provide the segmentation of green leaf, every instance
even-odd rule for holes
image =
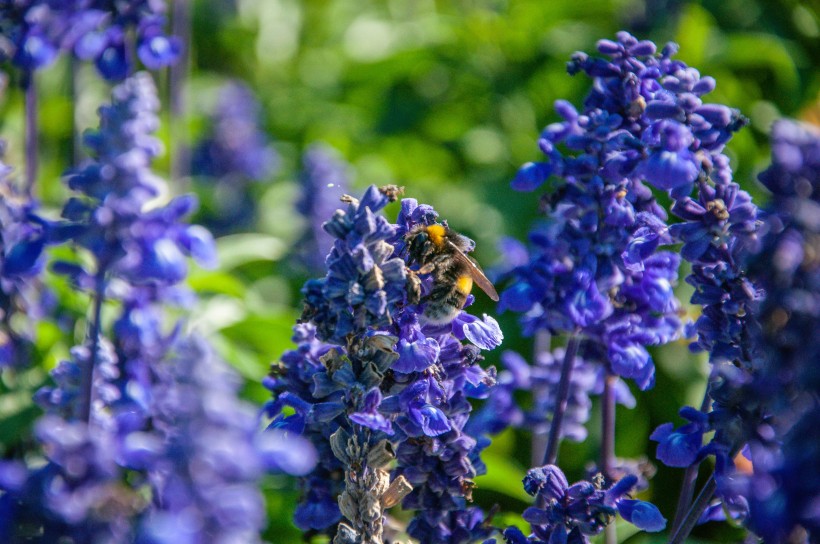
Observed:
[[[486,452],[481,456],[487,467],[491,467],[487,474],[475,478],[475,482],[478,488],[484,488],[527,502],[532,502],[532,497],[524,491],[522,481],[526,471],[523,467],[505,457],[500,456],[491,452]]]
[[[233,368],[237,370],[242,377],[250,381],[259,381],[268,373],[268,366],[260,355],[218,335],[215,335],[210,338],[212,344],[223,359],[229,363]]]
[[[698,66],[704,63],[709,46],[709,39],[714,27],[714,17],[704,8],[694,3],[688,5],[681,16],[675,41],[680,45],[679,57],[691,66]]]
[[[221,332],[225,338],[236,344],[255,351],[271,359],[280,355],[282,351],[291,345],[292,327],[295,322],[295,315],[289,313],[270,316],[252,315],[225,328]]]
[[[243,298],[246,290],[245,285],[235,276],[223,271],[196,271],[191,274],[188,279],[188,285],[198,293],[214,293],[227,295],[236,298]]]
[[[784,40],[769,34],[751,33],[734,33],[727,36],[728,44],[725,57],[723,59],[727,65],[737,68],[763,68],[768,70],[775,81],[777,86],[782,93],[793,94],[799,87],[799,77],[794,59],[787,48]]]
[[[217,249],[220,262],[219,270],[229,270],[250,262],[259,261],[275,261],[281,258],[285,253],[287,248],[279,238],[269,235],[253,233],[244,233],[225,236],[216,240]]]

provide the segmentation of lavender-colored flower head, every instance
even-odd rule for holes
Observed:
[[[268,179],[278,167],[278,158],[267,137],[260,127],[261,108],[252,91],[245,85],[235,80],[225,85],[220,89],[216,106],[211,119],[212,127],[208,136],[199,143],[194,153],[192,174],[217,178],[232,185],[242,184],[251,181],[263,181]]]
[[[495,373],[480,368],[480,350],[498,346],[502,336],[495,321],[486,316],[481,320],[461,310],[451,323],[436,325],[420,322],[424,303],[418,300],[433,288],[431,273],[420,271],[407,253],[405,235],[418,225],[435,224],[438,216],[430,207],[405,198],[395,226],[376,213],[395,195],[395,187],[380,191],[371,186],[360,201],[346,196],[347,210],[338,210],[324,228],[337,239],[327,260],[328,274],[323,280],[310,280],[305,286],[307,324],[297,326],[295,339],[301,347],[286,354],[266,384],[276,395],[269,407],[274,427],[301,432],[312,440],[320,451],[320,467],[306,479],[306,492],[295,516],[299,527],[330,531],[342,514],[352,525],[340,523],[335,542],[352,542],[356,534],[381,539],[375,525],[358,521],[362,507],[379,495],[383,504],[393,504],[406,495],[402,506],[419,511],[407,529],[413,537],[429,543],[465,543],[489,535],[480,510],[467,507],[473,478],[483,466],[477,455],[486,442],[484,427],[468,430],[471,397],[485,397]],[[385,445],[390,442],[399,464],[390,474],[382,467]],[[343,489],[331,476],[342,470],[346,476]],[[358,482],[371,481],[375,486],[369,492]],[[287,417],[282,411],[287,405],[295,412]],[[332,498],[341,492],[338,507]],[[329,441],[333,454],[325,456]]]
[[[201,227],[182,224],[180,220],[195,208],[195,200],[189,196],[178,197],[162,207],[150,207],[150,202],[166,191],[166,183],[150,171],[151,160],[161,151],[160,142],[152,135],[158,127],[157,111],[159,104],[153,82],[147,73],[139,73],[114,88],[112,105],[100,108],[101,125],[99,131],[86,134],[86,140],[95,159],[67,176],[68,186],[85,197],[71,199],[64,208],[63,215],[71,225],[59,225],[54,236],[70,237],[93,254],[99,264],[98,271],[111,269],[132,284],[174,285],[187,275],[186,255],[192,256],[204,266],[213,266],[216,262],[211,234]],[[88,273],[70,267],[65,270],[73,274],[78,282],[88,284]]]
[[[663,460],[679,466],[699,462],[708,452],[717,455],[721,473],[748,437],[758,412],[737,402],[737,393],[747,381],[754,349],[749,340],[755,327],[750,313],[759,291],[744,275],[741,262],[744,249],[754,244],[757,211],[748,195],[733,182],[724,144],[747,122],[738,112],[722,105],[704,104],[701,97],[714,89],[716,81],[672,58],[678,47],[671,43],[658,53],[655,45],[620,31],[616,41],[599,40],[598,50],[605,58],[576,53],[568,66],[571,74],[583,72],[595,81],[580,113],[563,100],[555,104],[563,121],[546,127],[538,144],[548,160],[523,166],[512,185],[519,190],[534,190],[552,176],[560,179],[545,198],[548,220],[531,234],[531,264],[514,269],[510,275],[519,281],[502,296],[502,305],[523,313],[524,331],[579,332],[589,339],[580,351],[586,360],[603,362],[611,374],[634,379],[641,388],[652,386],[653,366],[642,345],[668,343],[679,331],[678,306],[671,289],[677,276],[679,255],[656,251],[661,246],[683,241],[681,256],[693,264],[688,282],[696,287],[692,302],[703,305],[703,314],[692,330],[698,334],[694,348],[708,350],[714,367],[709,390],[714,408],[709,416],[686,410],[690,424],[676,432],[669,424],[654,433]],[[668,227],[665,213],[655,201],[649,187],[667,192],[674,202],[672,212],[684,221]],[[716,430],[712,445],[704,450],[699,446],[704,432]]]
[[[107,80],[118,81],[130,75],[134,68],[129,49],[133,49],[140,60],[148,69],[157,69],[173,63],[180,54],[181,44],[179,39],[165,35],[165,3],[161,0],[141,0],[122,2],[107,0],[24,0],[0,4],[0,25],[7,40],[7,47],[1,48],[12,52],[10,56],[14,64],[26,73],[47,66],[62,52],[66,52],[81,60],[93,61],[101,75]],[[137,37],[134,44],[127,43],[131,32]]]
[[[302,160],[302,171],[299,178],[300,186],[300,196],[295,208],[306,220],[307,226],[297,249],[299,258],[309,270],[319,271],[324,267],[325,259],[333,247],[333,238],[324,230],[323,225],[338,207],[339,198],[348,188],[350,167],[336,150],[329,146],[321,144],[313,144],[304,152]]]
[[[29,365],[34,335],[34,326],[45,314],[49,306],[50,296],[39,277],[43,269],[43,250],[46,242],[43,223],[35,216],[39,205],[29,196],[24,194],[10,178],[11,168],[0,162],[0,367],[22,368]],[[0,140],[0,159],[5,144]]]
[[[605,365],[611,374],[634,380],[642,390],[654,384],[654,365],[644,346],[664,344],[676,338],[679,332],[678,303],[671,289],[677,279],[678,257],[672,253],[655,251],[660,244],[670,242],[664,209],[658,205],[645,181],[652,182],[650,158],[656,145],[669,147],[669,153],[682,152],[681,144],[671,133],[653,140],[648,131],[664,132],[646,117],[647,104],[664,91],[659,81],[672,73],[671,50],[656,58],[654,43],[638,41],[626,33],[619,33],[619,42],[599,41],[599,49],[613,56],[611,62],[576,54],[569,66],[570,73],[584,71],[596,81],[580,113],[565,100],[556,101],[556,111],[564,120],[547,126],[542,133],[538,144],[547,161],[523,165],[512,184],[516,190],[533,191],[551,176],[560,180],[542,200],[548,217],[530,233],[530,261],[507,274],[516,282],[502,294],[501,308],[521,312],[524,332],[531,335],[541,328],[553,333],[578,331],[586,341],[581,351],[586,359]],[[667,172],[660,177],[676,185],[691,185],[693,178],[687,173],[671,175]],[[671,162],[688,161],[689,156],[676,158]]]
[[[655,506],[648,502],[630,499],[627,494],[634,488],[638,480],[636,476],[627,476],[605,490],[594,482],[582,481],[570,485],[562,471],[556,465],[547,465],[529,470],[523,481],[525,490],[536,498],[537,506],[528,508],[523,516],[532,526],[533,533],[528,539],[517,528],[508,528],[504,533],[507,544],[541,544],[563,542],[576,544],[589,543],[589,536],[599,534],[617,514],[640,529],[653,532],[665,529],[666,521]]]
[[[188,198],[174,199],[168,205],[152,207],[152,200],[163,192],[164,183],[151,173],[150,162],[159,149],[151,133],[157,128],[155,90],[149,76],[140,73],[114,89],[113,104],[101,109],[101,129],[88,137],[96,159],[66,178],[78,195],[64,207],[64,222],[50,223],[38,219],[45,229],[39,236],[50,243],[68,239],[88,251],[93,258],[88,270],[74,263],[58,263],[56,268],[91,293],[94,311],[88,327],[88,337],[52,374],[55,384],[39,391],[35,400],[48,412],[36,425],[47,463],[33,470],[18,462],[0,466],[0,518],[14,522],[2,528],[9,541],[18,541],[29,530],[39,531],[50,542],[67,536],[79,542],[201,542],[207,540],[256,542],[266,517],[256,483],[263,470],[303,474],[312,470],[318,454],[307,440],[280,431],[257,437],[257,415],[237,398],[240,383],[200,338],[183,335],[179,326],[168,329],[162,305],[180,302],[179,282],[186,277],[186,254],[207,265],[215,259],[209,232],[180,222],[194,202]],[[108,333],[100,317],[103,299],[116,298],[120,311]]]
[[[131,433],[130,440],[135,442],[132,454],[139,452],[148,468],[154,493],[153,505],[144,515],[139,525],[137,542],[201,542],[207,540],[231,542],[259,542],[259,533],[265,523],[264,503],[256,483],[266,465],[265,452],[272,464],[281,451],[269,442],[264,450],[256,444],[257,417],[253,408],[238,400],[239,381],[227,365],[218,359],[201,338],[185,338],[172,347],[172,357],[155,370],[157,378],[152,391],[154,402],[151,413],[154,432]],[[316,457],[309,447],[293,443],[302,455]]]
[[[684,221],[669,226],[643,211],[641,223],[634,231],[634,239],[628,240],[621,255],[626,270],[649,270],[643,262],[661,258],[656,247],[682,241],[681,256],[692,264],[692,273],[686,280],[696,288],[691,302],[702,305],[704,310],[692,330],[698,335],[692,349],[708,351],[713,366],[710,389],[713,409],[707,421],[690,410],[683,414],[691,422],[678,431],[665,424],[652,437],[660,442],[659,457],[677,467],[699,462],[708,451],[730,459],[746,441],[760,414],[755,408],[738,402],[737,391],[743,387],[754,358],[752,308],[760,292],[746,277],[741,263],[744,252],[754,244],[757,212],[748,194],[732,181],[728,158],[722,153],[726,143],[746,122],[738,112],[722,105],[704,104],[701,97],[715,88],[715,81],[672,57],[677,46],[667,45],[658,56],[652,42],[641,42],[626,33],[619,33],[617,41],[601,40],[597,48],[607,59],[576,55],[570,65],[570,72],[583,71],[597,81],[584,106],[618,115],[610,119],[617,127],[619,147],[607,152],[605,170],[640,180],[672,196],[672,213]],[[547,153],[554,162],[553,134],[564,135],[564,131],[546,129]],[[701,451],[699,441],[707,430],[717,431],[709,449]],[[661,266],[652,276],[667,282],[671,277]],[[654,289],[640,290],[645,294],[664,292],[659,282]],[[675,262],[669,262],[669,271],[677,268],[677,256],[671,256]],[[571,135],[564,139],[568,146],[575,145]],[[662,330],[670,324],[659,321]]]
[[[785,120],[776,122],[772,130],[772,164],[758,178],[773,193],[763,216],[759,247],[749,260],[749,273],[766,293],[755,313],[761,329],[760,356],[755,362],[752,378],[743,389],[748,404],[757,403],[763,416],[751,436],[748,452],[754,467],[753,474],[738,478],[747,484],[744,494],[750,504],[749,526],[767,542],[787,542],[797,527],[808,532],[809,540],[820,537],[820,512],[817,505],[817,491],[820,481],[817,418],[820,411],[820,372],[815,364],[820,358],[820,206],[820,130],[803,124]]]

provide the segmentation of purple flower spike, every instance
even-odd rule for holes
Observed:
[[[693,73],[680,74],[686,65],[670,59],[671,47],[658,54],[652,42],[640,41],[627,33],[619,33],[616,40],[602,40],[597,47],[609,58],[593,58],[579,52],[568,65],[571,74],[584,72],[596,82],[579,111],[563,100],[556,102],[556,110],[563,120],[545,127],[538,142],[555,181],[541,200],[546,217],[530,234],[529,259],[500,276],[511,286],[502,293],[500,308],[520,312],[523,332],[530,336],[543,329],[553,334],[574,332],[584,338],[580,351],[589,362],[597,362],[614,374],[635,380],[642,389],[654,384],[654,365],[644,346],[663,344],[676,339],[681,325],[673,287],[677,279],[677,259],[655,257],[659,247],[673,242],[663,208],[656,202],[649,185],[678,193],[690,190],[702,168],[695,129],[685,122],[701,104],[687,88],[679,97],[660,85],[674,75],[690,78],[680,84],[682,89],[699,81]],[[533,162],[524,166],[513,183],[514,187],[530,179],[530,190],[543,182]],[[705,127],[714,128],[703,116],[699,116]]]
[[[453,321],[435,326],[422,320],[424,303],[417,302],[434,287],[433,277],[418,272],[419,263],[410,260],[406,235],[418,226],[441,223],[432,207],[404,198],[396,223],[390,223],[379,213],[396,195],[396,189],[369,187],[360,200],[345,195],[340,208],[324,220],[324,232],[336,241],[325,262],[326,277],[308,281],[303,290],[306,300],[305,323],[294,328],[298,349],[286,353],[265,382],[276,398],[266,408],[273,428],[298,429],[319,450],[319,465],[302,481],[303,495],[295,516],[296,525],[303,529],[328,530],[343,514],[347,519],[338,529],[354,541],[378,529],[380,521],[365,527],[356,511],[357,482],[376,474],[386,478],[387,468],[368,466],[372,458],[352,459],[353,452],[370,452],[389,441],[397,459],[397,466],[389,476],[394,482],[400,475],[413,489],[403,500],[403,508],[417,511],[407,530],[413,538],[433,544],[465,544],[490,535],[481,510],[467,507],[473,478],[485,469],[478,453],[490,442],[486,436],[496,425],[484,418],[470,419],[471,397],[486,398],[495,384],[495,369],[481,369],[481,350],[495,348],[503,338],[497,322],[489,316],[477,317],[462,310]],[[357,474],[340,482],[335,473]],[[297,413],[287,415],[284,406],[293,406]]]

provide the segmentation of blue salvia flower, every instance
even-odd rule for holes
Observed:
[[[533,534],[527,537],[517,528],[508,528],[503,532],[507,544],[549,544],[563,542],[576,544],[589,543],[589,537],[600,533],[617,514],[640,529],[652,532],[663,530],[667,522],[655,506],[644,501],[630,499],[628,493],[637,485],[638,479],[634,474],[626,476],[608,488],[603,490],[597,483],[582,481],[570,485],[562,471],[556,465],[546,465],[529,470],[523,481],[525,490],[536,498],[537,506],[528,508],[523,515],[524,519],[531,523]]]
[[[373,212],[383,208],[395,192],[395,187],[380,191],[371,186],[360,201],[347,196],[348,210],[338,210],[324,228],[337,239],[327,260],[328,274],[323,280],[310,280],[305,286],[307,324],[297,326],[295,339],[301,347],[286,354],[266,384],[276,395],[269,407],[273,427],[299,432],[310,438],[320,451],[321,466],[305,480],[305,495],[295,514],[296,523],[304,529],[331,530],[343,514],[351,521],[351,484],[331,477],[341,470],[350,471],[350,441],[354,438],[371,449],[386,440],[394,444],[398,465],[391,475],[393,482],[409,482],[413,487],[402,506],[420,511],[407,529],[411,536],[430,543],[469,542],[489,534],[480,511],[466,506],[479,461],[479,436],[468,434],[466,427],[471,409],[468,397],[485,397],[495,371],[484,371],[479,365],[481,349],[491,349],[501,342],[501,332],[492,317],[477,318],[462,310],[451,323],[436,326],[421,323],[422,305],[414,302],[408,278],[416,278],[406,251],[405,235],[419,224],[433,224],[438,217],[433,209],[406,198],[395,226]],[[424,293],[432,287],[430,277],[421,277],[416,285]],[[350,529],[341,523],[336,539],[345,542]],[[339,436],[347,437],[348,450],[340,452]],[[330,441],[334,454],[324,455]],[[281,412],[286,405],[293,413],[287,416]],[[341,492],[338,506],[333,497]]]
[[[43,252],[46,242],[43,223],[37,217],[38,203],[19,189],[10,176],[11,168],[0,161],[0,368],[25,368],[31,363],[35,324],[46,314],[50,304],[50,295],[42,283],[40,277],[43,267]],[[0,158],[5,144],[0,140]],[[23,320],[18,318],[25,315]]]
[[[705,431],[717,430],[714,448],[736,453],[750,429],[742,420],[752,421],[757,416],[735,404],[733,392],[743,380],[743,371],[736,368],[750,362],[750,308],[758,296],[758,290],[746,279],[739,258],[754,240],[757,212],[749,196],[735,184],[723,148],[732,135],[745,124],[745,119],[736,111],[719,104],[704,104],[701,97],[714,89],[715,81],[672,57],[677,47],[670,43],[657,55],[653,43],[639,41],[625,33],[619,33],[617,41],[601,40],[597,49],[609,58],[594,58],[578,53],[570,64],[570,72],[583,71],[597,81],[584,105],[602,116],[601,109],[618,118],[606,117],[618,126],[620,146],[607,153],[608,170],[644,181],[656,188],[668,192],[674,201],[672,212],[684,221],[668,226],[645,213],[621,254],[625,268],[647,270],[644,260],[659,259],[656,248],[674,241],[684,242],[680,255],[694,265],[687,281],[696,287],[692,302],[703,306],[703,313],[693,328],[698,336],[693,348],[707,350],[714,365],[710,394],[716,405],[708,422],[691,413],[684,414],[693,422],[679,432],[666,425],[653,436],[663,444],[659,451],[662,460],[679,467],[703,459],[696,444]],[[637,290],[650,297],[663,292],[671,276],[660,268],[654,288]],[[566,131],[546,130],[547,150],[555,157],[551,142]],[[570,127],[566,145],[574,145],[578,130]],[[668,262],[669,271],[677,267],[677,256],[670,256],[676,263]],[[671,324],[657,321],[661,332]],[[544,171],[553,161],[533,171]]]
[[[130,48],[148,69],[157,69],[173,63],[181,52],[180,40],[165,34],[165,3],[161,0],[137,0],[122,2],[107,0],[25,0],[18,2],[3,2],[0,6],[0,27],[8,39],[11,61],[26,74],[52,63],[61,53],[68,53],[81,60],[93,61],[102,76],[109,81],[119,81],[131,74],[134,68]],[[136,40],[133,44],[128,43],[129,33],[134,33]]]
[[[233,81],[226,84],[220,89],[215,109],[211,116],[212,126],[209,133],[198,145],[194,152],[192,174],[217,178],[233,185],[239,185],[252,181],[263,181],[269,179],[278,167],[278,157],[269,140],[259,125],[261,110],[259,103],[250,88],[238,81]]]
[[[54,386],[41,389],[36,399],[48,414],[36,424],[46,463],[33,470],[18,462],[6,463],[0,468],[0,516],[7,541],[26,538],[29,530],[42,533],[49,542],[68,537],[84,542],[193,542],[216,539],[255,542],[265,521],[263,503],[255,484],[263,469],[303,475],[313,470],[317,456],[312,444],[292,433],[272,432],[257,438],[257,415],[237,397],[240,383],[200,338],[183,336],[178,326],[168,331],[162,305],[185,301],[178,284],[187,274],[186,254],[207,265],[215,260],[210,234],[202,228],[183,224],[180,219],[189,212],[194,201],[185,197],[151,208],[153,199],[165,191],[164,182],[151,173],[150,162],[159,148],[151,133],[156,129],[156,93],[149,77],[141,73],[114,89],[112,105],[101,109],[101,130],[89,136],[96,159],[66,179],[78,195],[64,207],[65,223],[45,223],[48,243],[69,237],[92,254],[95,267],[92,273],[73,263],[58,263],[58,269],[98,296],[117,299],[121,309],[111,328],[110,339],[93,337],[101,332],[96,325],[87,344],[71,349],[71,357],[53,371]],[[83,369],[93,365],[91,399],[83,399]],[[81,411],[84,403],[91,403],[87,423]]]
[[[139,522],[137,542],[198,542],[209,541],[260,542],[259,534],[265,523],[264,501],[256,485],[264,467],[264,459],[255,443],[257,419],[254,409],[238,399],[240,382],[228,366],[217,358],[202,339],[190,337],[175,343],[168,361],[154,369],[157,374],[152,392],[154,400],[151,409],[152,432],[132,433],[131,439],[144,447],[143,456],[151,478],[154,501]],[[293,453],[316,456],[311,449],[294,444],[301,451]],[[282,453],[275,448],[267,452],[277,455]]]
[[[151,160],[161,152],[161,144],[153,134],[159,126],[157,115],[159,103],[153,81],[147,73],[139,73],[113,89],[111,105],[100,108],[100,129],[85,136],[94,160],[68,174],[67,185],[81,195],[69,200],[63,210],[63,216],[73,228],[62,227],[61,233],[92,253],[98,264],[98,270],[111,270],[123,279],[135,285],[174,285],[187,275],[186,255],[190,255],[204,266],[214,266],[215,256],[211,235],[201,226],[183,224],[180,220],[195,208],[195,200],[189,196],[177,197],[165,205],[151,208],[149,204],[167,191],[167,184],[151,171]],[[74,267],[65,267],[79,283],[84,283],[81,276],[89,274]]]
[[[507,274],[518,281],[502,295],[502,306],[523,313],[524,333],[533,334],[540,329],[583,335],[581,353],[585,360],[603,363],[609,374],[633,379],[642,390],[654,383],[654,366],[644,346],[667,343],[680,333],[679,306],[673,292],[681,256],[657,248],[679,241],[685,242],[680,255],[696,264],[688,281],[696,286],[695,303],[706,304],[704,315],[693,328],[698,334],[697,346],[711,350],[715,362],[743,343],[748,303],[756,298],[756,290],[744,279],[733,257],[754,235],[756,211],[748,196],[733,183],[727,157],[722,153],[726,142],[746,121],[737,111],[721,105],[703,103],[702,96],[715,88],[715,81],[673,57],[678,47],[671,43],[658,52],[656,45],[620,31],[616,40],[600,40],[597,49],[605,58],[576,53],[567,67],[571,74],[584,73],[595,81],[580,112],[563,100],[555,106],[563,121],[547,126],[538,143],[547,160],[523,166],[512,184],[518,190],[534,190],[551,177],[558,179],[544,199],[548,219],[531,233],[531,262]],[[717,428],[720,442],[733,426],[717,424],[710,418],[691,416],[692,424],[678,433],[664,426],[655,437],[666,442],[662,455],[679,465],[704,458],[699,442],[704,433]],[[675,204],[671,210],[685,222],[667,225],[665,212],[654,199],[651,187],[669,193]],[[710,391],[718,398],[719,386]]]
[[[302,164],[302,171],[299,178],[300,186],[300,196],[295,208],[306,220],[307,226],[297,249],[299,258],[311,271],[320,271],[324,266],[325,260],[333,245],[333,238],[324,230],[323,225],[338,207],[339,197],[349,188],[349,166],[335,149],[325,144],[313,144],[303,153]]]
[[[705,308],[693,331],[698,335],[695,347],[708,350],[714,366],[710,393],[714,406],[707,429],[717,431],[710,451],[731,458],[744,443],[752,423],[758,416],[753,407],[737,405],[735,391],[742,387],[751,359],[751,306],[758,297],[758,290],[745,278],[739,258],[746,247],[754,242],[757,212],[749,196],[733,182],[728,159],[723,153],[724,144],[747,122],[738,112],[720,104],[704,104],[701,97],[714,89],[715,81],[672,57],[678,48],[670,43],[657,55],[655,45],[621,32],[615,41],[601,40],[597,50],[609,58],[595,58],[576,53],[569,67],[571,73],[583,72],[595,79],[595,85],[584,103],[597,130],[592,136],[582,132],[586,119],[564,111],[565,123],[546,128],[541,145],[551,161],[524,169],[517,182],[539,184],[550,173],[563,177],[596,162],[592,159],[565,166],[553,142],[561,141],[571,148],[588,145],[590,140],[613,131],[612,148],[603,147],[604,175],[627,176],[668,192],[674,201],[672,212],[685,221],[668,226],[657,220],[663,216],[650,209],[641,211],[642,223],[633,225],[634,239],[626,241],[620,254],[626,271],[647,270],[645,259],[669,260],[654,276],[654,287],[632,291],[646,295],[654,306],[665,299],[655,297],[669,288],[669,272],[677,268],[677,256],[661,257],[654,250],[673,241],[683,241],[681,256],[692,263],[692,273],[687,281],[696,287],[693,302]],[[671,322],[662,318],[653,320],[657,328],[647,326],[645,334],[656,334],[659,341],[669,337]],[[633,359],[629,365],[639,384],[646,379],[647,362]],[[608,350],[614,366],[621,366],[618,339],[609,339]],[[679,463],[692,456],[690,450],[675,452],[668,442],[663,451]],[[664,441],[680,435],[663,430]],[[684,440],[679,443],[689,449],[692,441]]]
[[[746,452],[753,464],[752,475],[734,475],[750,505],[749,527],[767,542],[789,542],[796,537],[791,533],[807,531],[809,540],[820,536],[820,516],[816,504],[816,492],[820,483],[820,451],[818,447],[817,418],[820,411],[820,373],[816,366],[820,353],[820,182],[820,131],[813,127],[784,119],[775,123],[772,129],[772,164],[758,177],[771,193],[771,200],[764,212],[759,247],[750,258],[749,273],[766,293],[755,313],[761,329],[760,356],[755,362],[751,379],[744,389],[746,403],[759,405],[762,417],[755,429]]]
[[[373,185],[365,193],[361,201],[349,197],[347,210],[337,210],[324,229],[335,238],[334,246],[327,258],[327,276],[320,280],[311,280],[304,286],[305,306],[303,317],[316,325],[318,339],[343,346],[348,335],[360,335],[372,328],[383,327],[390,324],[397,304],[404,302],[406,277],[404,260],[393,256],[394,246],[387,241],[395,235],[396,228],[380,215],[376,215],[390,200]]]
[[[634,380],[642,390],[654,384],[654,365],[644,346],[664,344],[679,336],[679,305],[672,290],[680,263],[676,254],[655,251],[660,244],[670,241],[665,214],[644,182],[642,161],[652,144],[641,142],[650,123],[643,116],[651,85],[660,75],[657,68],[666,58],[656,58],[654,44],[638,41],[623,32],[618,37],[640,60],[622,51],[609,65],[576,53],[569,67],[571,72],[584,71],[597,81],[579,113],[568,101],[556,101],[556,111],[564,120],[546,127],[538,143],[547,161],[523,165],[512,184],[516,190],[534,190],[552,175],[560,180],[543,201],[548,217],[530,233],[530,261],[506,274],[516,282],[502,294],[501,308],[523,313],[521,320],[526,335],[544,329],[554,333],[579,331],[585,340],[581,353],[586,359],[604,365],[611,374]],[[598,46],[608,50],[613,42],[602,41]]]

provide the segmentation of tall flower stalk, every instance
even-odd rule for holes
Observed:
[[[0,162],[0,369],[9,368],[22,369],[30,366],[34,345],[34,334],[36,325],[46,314],[52,297],[42,282],[44,263],[43,251],[45,246],[43,222],[37,220],[38,202],[13,179],[11,167]],[[0,141],[0,158],[6,143]]]
[[[336,240],[327,260],[328,274],[322,279],[309,281],[304,288],[305,299],[304,324],[296,327],[300,348],[285,355],[281,364],[274,367],[267,383],[275,398],[268,408],[275,427],[297,430],[312,440],[321,452],[330,443],[334,456],[323,456],[318,469],[306,478],[307,486],[295,520],[301,528],[334,532],[336,542],[382,542],[383,509],[404,497],[403,507],[417,511],[407,530],[411,536],[429,543],[467,543],[490,533],[479,510],[466,506],[471,497],[472,478],[478,474],[479,437],[485,430],[469,428],[470,397],[485,396],[495,373],[480,368],[480,349],[491,349],[501,342],[501,333],[492,317],[480,319],[461,310],[452,322],[438,325],[424,323],[422,295],[430,292],[434,282],[429,272],[420,271],[407,249],[407,235],[418,225],[434,225],[438,220],[434,209],[404,198],[396,225],[376,213],[397,196],[394,186],[379,190],[371,186],[360,201],[346,196],[347,208],[337,210],[324,227]],[[393,451],[398,463],[394,470],[382,473],[387,453]],[[343,484],[331,475],[340,470],[345,475]],[[282,411],[286,405],[296,412],[290,415]],[[341,516],[347,519],[334,529]]]
[[[754,299],[754,289],[746,286],[733,255],[754,232],[755,209],[747,195],[734,185],[723,146],[745,122],[739,113],[721,105],[704,104],[700,97],[713,89],[716,82],[672,58],[677,48],[669,43],[659,54],[655,45],[621,31],[616,41],[600,40],[597,49],[606,59],[576,53],[567,67],[571,74],[584,73],[595,81],[581,114],[565,101],[558,101],[555,108],[565,121],[547,126],[538,143],[547,160],[523,166],[512,185],[519,190],[534,190],[552,176],[560,180],[545,198],[548,215],[547,226],[534,229],[531,263],[510,273],[518,282],[502,296],[502,306],[524,313],[522,324],[527,334],[541,329],[570,332],[570,346],[579,332],[587,340],[582,346],[585,359],[599,360],[611,375],[635,379],[641,390],[652,386],[654,368],[642,345],[665,343],[675,338],[679,332],[678,303],[672,292],[679,264],[678,255],[656,249],[677,240],[685,241],[681,256],[696,264],[688,281],[698,288],[693,302],[707,305],[696,327],[699,346],[709,350],[714,362],[734,353],[743,338],[726,336],[727,311],[734,316],[746,315],[745,303]],[[606,377],[601,462],[605,470],[612,463],[613,404]],[[666,214],[653,197],[650,187],[668,192],[675,202],[671,212],[688,222],[666,225]],[[700,287],[710,282],[722,292],[748,297],[735,306],[708,306],[716,293]],[[695,188],[700,202],[688,197]]]
[[[182,331],[181,324],[169,327],[165,307],[191,298],[181,284],[188,272],[187,255],[206,266],[215,264],[213,241],[204,228],[182,222],[196,204],[189,196],[178,197],[161,206],[156,200],[165,190],[164,182],[151,172],[150,163],[161,149],[153,134],[158,127],[156,90],[149,75],[140,72],[114,88],[112,103],[100,109],[101,129],[86,136],[93,159],[65,177],[74,194],[65,206],[61,222],[41,221],[40,243],[70,242],[89,257],[76,262],[58,261],[52,266],[93,300],[85,342],[71,349],[71,357],[53,370],[54,385],[40,389],[35,399],[47,413],[35,426],[45,462],[29,468],[22,462],[4,462],[0,468],[0,519],[18,521],[2,525],[3,540],[16,541],[41,533],[49,542],[69,537],[79,542],[230,541],[257,542],[265,521],[264,504],[256,483],[266,469],[304,474],[313,468],[316,453],[310,444],[274,433],[258,436],[256,412],[237,398],[240,382],[202,339]],[[119,308],[109,328],[101,314]]]
[[[771,193],[770,203],[763,209],[759,243],[748,258],[749,274],[765,292],[765,297],[755,308],[755,316],[759,323],[759,355],[753,362],[751,377],[739,392],[745,402],[759,405],[762,416],[750,435],[745,453],[754,467],[752,473],[736,470],[732,476],[732,491],[745,497],[749,507],[748,526],[768,543],[791,542],[802,538],[815,539],[820,535],[820,520],[812,506],[820,480],[816,419],[820,413],[820,380],[816,364],[820,351],[820,217],[820,132],[815,127],[782,119],[774,124],[771,137],[772,163],[758,178]]]

